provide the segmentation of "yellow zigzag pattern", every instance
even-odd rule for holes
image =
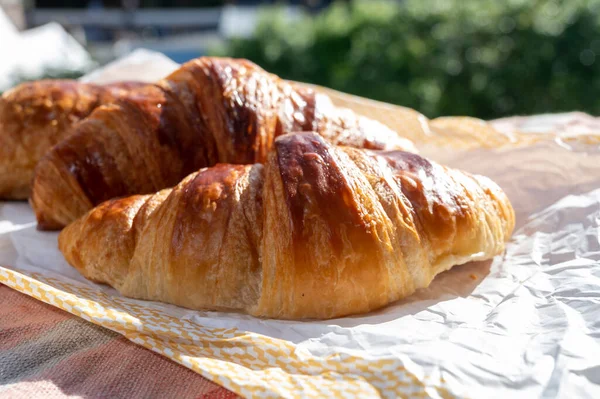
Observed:
[[[91,322],[120,333],[132,341],[167,357],[244,397],[322,398],[326,397],[355,398],[381,397],[386,398],[410,397],[419,398],[436,397],[446,398],[453,397],[443,386],[443,381],[427,378],[407,370],[400,359],[369,359],[354,355],[338,354],[322,357],[317,357],[289,342],[235,329],[207,328],[187,320],[176,318],[159,309],[147,307],[137,301],[120,297],[114,297],[79,283],[69,283],[38,273],[20,272],[0,267],[0,282],[19,291]]]

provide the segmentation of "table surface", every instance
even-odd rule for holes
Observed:
[[[36,300],[0,284],[0,398],[62,398],[66,397],[109,398],[203,398],[230,399],[238,396],[188,369],[170,360],[131,342],[117,333],[95,325],[61,310]]]

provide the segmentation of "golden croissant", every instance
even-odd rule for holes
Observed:
[[[0,97],[0,199],[27,199],[35,167],[40,158],[54,145],[69,135],[73,125],[90,114],[98,105],[110,103],[121,97],[125,96],[133,89],[142,85],[141,83],[125,82],[102,86],[66,80],[46,80],[21,84]]]
[[[240,164],[263,163],[275,137],[293,131],[314,130],[336,144],[377,149],[412,149],[412,143],[379,123],[356,115],[351,111],[334,107],[328,97],[284,81],[268,73],[249,61],[224,58],[201,58],[189,62],[156,85],[147,86],[110,105],[100,107],[75,127],[75,133],[54,147],[38,165],[34,178],[31,201],[41,229],[60,229],[103,201],[120,196],[149,193],[172,186],[193,171],[222,162]]]
[[[105,202],[64,229],[59,236],[59,247],[66,259],[88,279],[113,286],[125,296],[166,302],[193,309],[238,311],[261,317],[292,319],[313,318],[324,319],[371,311],[409,295],[417,289],[428,286],[437,274],[457,264],[489,258],[501,253],[514,227],[514,213],[508,198],[496,184],[487,178],[444,167],[412,153],[400,151],[374,151],[334,146],[315,133],[281,135],[275,142],[266,164],[243,165],[221,164],[192,173],[176,186],[151,195],[139,195]]]

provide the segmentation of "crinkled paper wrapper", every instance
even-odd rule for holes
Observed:
[[[600,151],[595,119],[570,125],[568,115],[498,121],[494,126],[471,118],[445,118],[429,120],[414,111],[324,90],[338,103],[386,123],[414,141],[423,154],[448,165],[491,177],[508,193],[517,214],[517,228],[504,254],[490,261],[465,264],[439,275],[429,287],[404,300],[374,313],[328,321],[289,321],[263,320],[237,314],[192,311],[164,304],[127,299],[108,287],[90,283],[67,265],[57,248],[57,233],[36,232],[33,213],[26,203],[0,203],[0,265],[0,281],[17,290],[122,334],[136,343],[158,352],[245,397],[380,397],[564,398],[600,398]],[[178,66],[158,54],[139,52],[89,76],[88,80],[104,82],[134,77],[152,82]]]

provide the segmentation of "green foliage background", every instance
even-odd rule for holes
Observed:
[[[266,9],[254,37],[247,39],[234,39],[225,48],[215,49],[216,54],[247,58],[285,78],[314,83],[371,98],[416,108],[430,117],[445,115],[468,115],[489,119],[508,115],[579,110],[600,115],[600,0],[405,0],[400,2],[356,0],[349,3],[336,4],[315,17],[305,15],[294,21],[284,18],[282,9]]]

